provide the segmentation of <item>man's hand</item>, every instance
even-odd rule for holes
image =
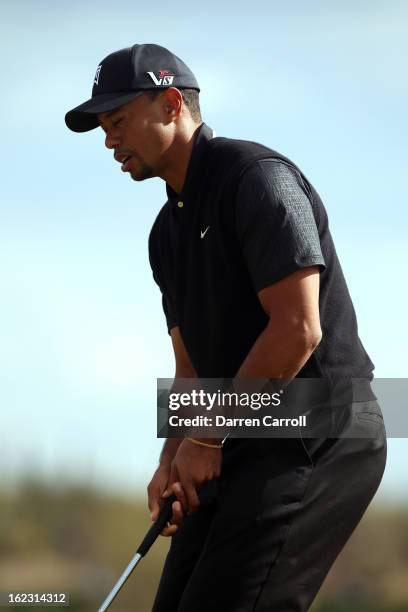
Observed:
[[[160,465],[155,472],[147,488],[148,496],[148,506],[151,513],[151,517],[152,521],[156,521],[163,503],[162,495],[168,484],[171,470],[170,461],[169,463],[160,464]],[[177,525],[181,524],[183,515],[182,507],[179,501],[175,501],[172,506],[173,510],[172,525],[166,527],[162,530],[161,535],[166,536],[172,536],[177,530]]]
[[[197,445],[185,439],[180,445],[174,458],[171,464],[170,475],[168,483],[163,496],[165,498],[172,494],[175,494],[183,510],[189,514],[191,514],[198,510],[200,503],[198,495],[198,491],[204,482],[211,480],[220,476],[221,472],[222,456],[221,449],[215,448],[210,448]],[[173,514],[173,519],[177,518]],[[173,509],[175,504],[178,502],[174,502]]]

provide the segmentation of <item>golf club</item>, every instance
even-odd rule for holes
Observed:
[[[113,588],[103,602],[98,611],[99,612],[105,612],[109,607],[139,561],[148,551],[170,519],[172,515],[172,503],[178,500],[176,496],[172,494],[165,502],[161,510],[157,519],[150,528],[137,550],[134,556],[129,563]]]

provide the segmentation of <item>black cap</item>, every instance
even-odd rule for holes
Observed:
[[[136,44],[131,47],[119,50],[109,55],[100,62],[97,68],[94,80],[91,99],[69,111],[64,118],[68,128],[75,132],[84,132],[98,127],[97,114],[110,111],[128,102],[147,90],[165,89],[169,87],[176,87],[180,89],[200,89],[194,75],[182,60],[165,48],[155,44]]]

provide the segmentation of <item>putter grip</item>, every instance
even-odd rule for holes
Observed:
[[[157,519],[150,528],[142,542],[136,551],[143,557],[148,551],[170,519],[172,515],[172,503],[178,499],[175,495],[172,495],[168,498],[167,498],[161,510]]]

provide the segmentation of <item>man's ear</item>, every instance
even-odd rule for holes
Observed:
[[[165,101],[165,105],[164,107],[166,112],[170,117],[174,117],[180,115],[181,113],[183,101],[181,93],[177,88],[168,88],[164,93]]]

